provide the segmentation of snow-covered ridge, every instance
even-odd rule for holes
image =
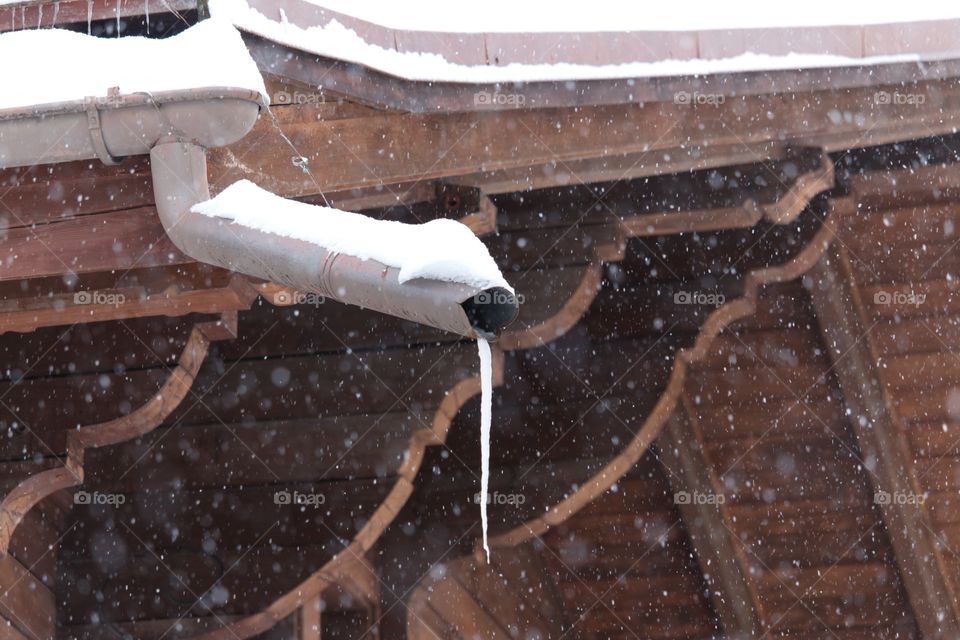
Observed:
[[[717,30],[757,28],[885,24],[960,18],[960,5],[940,0],[914,0],[910,3],[867,0],[807,0],[802,3],[778,3],[767,0],[737,0],[734,4],[712,0],[683,0],[679,2],[626,2],[622,0],[524,0],[485,0],[481,2],[453,2],[443,0],[305,0],[311,4],[387,27],[404,30],[469,33],[532,33]]]
[[[828,54],[800,54],[772,55],[747,53],[728,58],[677,60],[600,65],[559,63],[551,64],[465,65],[454,63],[435,53],[401,52],[367,42],[355,32],[333,19],[326,25],[303,28],[284,19],[281,10],[279,21],[267,17],[243,0],[210,0],[209,7],[214,16],[228,20],[240,29],[309,53],[355,63],[407,80],[472,83],[498,83],[678,76],[753,71],[842,67],[918,61],[922,57],[913,53],[883,56],[853,57]]]
[[[212,19],[200,23],[173,37],[160,40],[141,37],[99,38],[60,29],[25,30],[0,34],[0,82],[0,109],[22,107],[106,96],[110,88],[119,87],[121,95],[143,92],[158,92],[213,87],[226,87],[254,90],[267,97],[263,80],[238,31],[228,21]]]
[[[400,270],[398,279],[402,283],[418,278],[424,278],[464,284],[482,289],[500,286],[513,292],[484,245],[468,227],[454,220],[436,219],[420,225],[378,220],[360,214],[288,200],[269,192],[246,180],[240,180],[209,201],[194,205],[191,211],[205,215],[232,220],[236,224],[264,232],[309,242],[329,250],[366,260],[370,259]]]

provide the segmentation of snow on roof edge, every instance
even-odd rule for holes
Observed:
[[[226,19],[242,30],[312,54],[358,64],[405,80],[463,83],[521,83],[528,82],[617,79],[640,77],[696,76],[709,74],[757,71],[791,70],[873,65],[950,58],[950,54],[928,59],[915,53],[866,57],[852,57],[827,54],[798,54],[776,55],[745,53],[734,57],[713,59],[667,60],[608,65],[559,64],[512,64],[501,66],[485,65],[469,66],[451,62],[437,53],[401,52],[366,42],[357,33],[333,19],[325,26],[300,27],[287,21],[281,9],[281,22],[272,20],[247,4],[246,0],[210,0],[211,14]]]
[[[629,31],[679,32],[754,29],[885,25],[956,19],[960,18],[960,7],[940,0],[914,0],[910,3],[880,3],[864,0],[849,0],[840,4],[834,0],[813,0],[785,5],[764,0],[738,0],[734,5],[713,0],[683,0],[679,3],[653,2],[625,2],[621,0],[592,0],[588,3],[577,0],[485,0],[481,2],[456,3],[444,0],[302,0],[308,4],[394,30],[468,34],[553,33],[609,33]]]

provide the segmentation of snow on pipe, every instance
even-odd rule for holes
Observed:
[[[173,142],[157,144],[151,151],[151,164],[157,210],[166,232],[179,249],[196,260],[341,301],[470,337],[494,338],[519,312],[516,298],[480,241],[465,227],[471,246],[460,233],[443,233],[433,236],[459,250],[459,259],[446,250],[447,261],[417,265],[404,264],[404,260],[429,252],[430,246],[412,246],[406,251],[389,251],[389,245],[413,242],[411,236],[391,237],[406,230],[420,230],[431,225],[404,225],[375,221],[361,215],[292,202],[267,193],[248,183],[237,183],[215,199],[209,199],[204,148],[191,143]],[[291,218],[285,209],[304,206],[314,210],[309,217]],[[332,216],[329,222],[331,242],[324,241],[325,213]],[[306,224],[314,229],[312,236],[292,228]],[[267,209],[243,216],[243,211],[260,205]],[[385,254],[393,264],[374,259]],[[454,221],[433,221],[462,226]],[[352,238],[352,247],[341,246]]]

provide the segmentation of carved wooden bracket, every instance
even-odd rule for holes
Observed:
[[[820,167],[815,170],[798,176],[786,193],[776,202],[760,204],[750,199],[737,207],[642,214],[623,219],[616,230],[613,241],[595,246],[593,258],[585,270],[580,283],[560,310],[549,318],[533,326],[505,332],[497,343],[505,351],[520,350],[538,347],[557,339],[577,324],[592,304],[601,287],[604,263],[618,262],[623,259],[627,239],[633,238],[753,227],[764,218],[777,224],[792,223],[808,205],[814,196],[831,188],[835,185],[834,165],[828,154],[820,150]]]
[[[84,477],[84,453],[87,448],[98,448],[127,441],[150,432],[162,423],[186,396],[207,354],[210,342],[233,338],[237,331],[237,315],[235,311],[224,314],[218,321],[200,323],[194,326],[177,365],[157,394],[130,414],[106,422],[84,427],[70,432],[67,437],[67,458],[64,465],[35,474],[19,483],[0,503],[0,554],[6,554],[14,532],[28,511],[44,499],[57,491],[82,484]]]
[[[835,184],[834,162],[825,151],[820,150],[820,166],[815,170],[798,176],[794,183],[784,195],[776,202],[762,206],[765,218],[777,224],[787,224],[794,221],[809,204],[813,197],[822,192],[832,188]]]
[[[625,449],[575,492],[548,510],[543,515],[489,540],[490,546],[494,548],[514,547],[545,533],[550,529],[562,523],[605,492],[632,468],[656,438],[673,412],[683,389],[689,367],[705,356],[716,337],[729,325],[754,313],[760,288],[765,285],[793,280],[812,269],[833,240],[832,219],[827,219],[809,244],[785,265],[750,271],[745,278],[744,295],[723,305],[711,313],[701,329],[692,347],[681,351],[677,354],[667,387],[641,428]]]
[[[454,419],[462,407],[473,397],[480,393],[481,382],[478,374],[459,381],[445,395],[434,415],[430,429],[422,428],[413,433],[404,461],[398,473],[398,479],[385,499],[350,543],[318,570],[263,610],[219,629],[196,636],[195,640],[242,640],[265,632],[315,598],[330,586],[336,584],[348,588],[353,584],[369,582],[369,565],[365,562],[366,555],[399,513],[413,492],[415,479],[423,462],[428,446],[443,444]],[[497,387],[503,384],[504,358],[501,350],[495,347],[492,351],[493,386]]]

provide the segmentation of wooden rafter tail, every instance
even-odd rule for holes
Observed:
[[[459,380],[445,395],[434,415],[431,427],[417,430],[412,434],[409,447],[395,483],[390,492],[350,543],[319,569],[302,582],[274,601],[265,609],[220,628],[194,637],[193,640],[243,640],[264,633],[314,599],[330,586],[339,585],[349,590],[353,584],[363,584],[367,577],[364,573],[370,571],[365,559],[368,552],[399,513],[413,493],[414,481],[425,457],[426,447],[444,444],[453,420],[464,405],[482,390],[479,374]],[[504,365],[503,350],[492,348],[493,387],[503,385]]]
[[[813,197],[835,186],[835,176],[834,163],[825,150],[820,149],[820,164],[818,168],[810,172],[798,176],[788,191],[777,202],[763,206],[764,217],[777,224],[788,224],[794,221],[809,204]]]
[[[0,554],[7,554],[11,540],[18,526],[29,511],[45,498],[60,490],[81,485],[84,479],[84,454],[86,449],[112,445],[145,435],[160,425],[185,398],[206,356],[211,341],[225,339],[236,336],[237,317],[235,312],[226,314],[218,321],[201,323],[194,326],[176,367],[155,396],[128,415],[105,422],[80,428],[69,433],[67,439],[67,458],[64,465],[35,474],[20,482],[0,503]]]
[[[559,338],[565,334],[577,324],[592,304],[601,288],[603,277],[603,267],[605,263],[618,262],[624,258],[627,233],[624,225],[619,225],[613,241],[596,246],[592,260],[586,267],[580,282],[559,311],[548,318],[532,326],[505,332],[501,335],[496,344],[498,348],[504,351],[523,350],[542,346]]]
[[[478,236],[482,236],[497,232],[497,208],[488,195],[481,195],[479,201],[478,211],[462,217],[459,221],[469,228]]]
[[[11,332],[27,333],[45,327],[161,316],[173,317],[196,313],[202,314],[227,313],[248,309],[257,296],[257,290],[244,276],[234,275],[226,286],[181,290],[175,287],[170,287],[163,291],[150,293],[142,286],[100,290],[99,293],[121,295],[124,302],[112,304],[81,304],[76,302],[74,293],[11,299],[0,303],[0,334]]]
[[[641,428],[628,445],[601,470],[575,492],[551,508],[543,515],[491,539],[489,543],[491,547],[514,547],[544,534],[552,528],[564,522],[619,481],[639,460],[659,434],[675,409],[684,387],[689,366],[704,358],[713,342],[723,329],[755,312],[760,286],[793,280],[812,269],[835,237],[828,220],[824,220],[820,229],[802,251],[784,265],[769,267],[749,272],[745,279],[745,291],[743,296],[727,303],[714,311],[703,325],[692,347],[681,351],[676,356],[667,387]]]
[[[658,236],[748,228],[755,226],[764,218],[763,210],[752,200],[748,200],[739,206],[641,214],[624,219],[621,224],[626,229],[628,237],[658,237]]]
[[[496,344],[502,349],[508,351],[529,349],[541,346],[559,338],[576,325],[594,301],[601,287],[603,274],[603,261],[595,257],[586,268],[583,277],[573,293],[567,300],[559,312],[536,325],[503,333]]]

